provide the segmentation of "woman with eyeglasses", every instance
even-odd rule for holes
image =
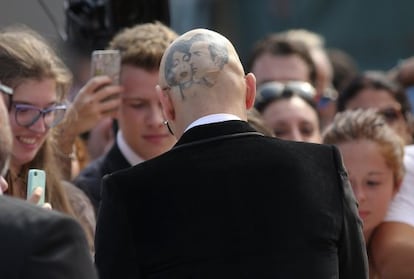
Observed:
[[[9,186],[8,194],[22,198],[26,198],[26,176],[29,168],[36,168],[45,169],[47,173],[47,182],[46,195],[55,209],[67,212],[72,212],[62,189],[54,186],[59,184],[59,168],[55,162],[53,151],[53,139],[51,131],[63,118],[66,108],[64,104],[64,94],[70,81],[70,76],[53,52],[41,38],[27,30],[23,31],[11,29],[0,33],[0,80],[6,85],[14,89],[12,98],[5,98],[5,103],[8,108],[13,137],[13,147],[12,158],[9,171],[7,175]]]
[[[391,80],[385,73],[378,71],[366,71],[355,77],[341,93],[337,101],[337,110],[340,112],[359,108],[366,109],[370,108],[374,109],[385,118],[387,124],[396,131],[403,140],[405,144],[404,164],[406,171],[400,190],[393,199],[389,207],[383,223],[378,228],[372,238],[371,246],[375,251],[378,262],[385,262],[386,264],[380,266],[383,273],[394,270],[399,267],[401,262],[413,262],[414,260],[409,255],[414,253],[414,148],[412,136],[412,129],[411,125],[412,117],[410,106],[408,99],[400,85]],[[405,249],[400,249],[401,245],[405,245]]]
[[[28,170],[33,168],[46,170],[46,180],[45,201],[50,204],[53,209],[70,215],[76,218],[82,223],[80,213],[74,211],[69,201],[66,190],[67,186],[63,186],[62,166],[58,160],[58,148],[56,142],[55,128],[64,118],[66,109],[65,100],[71,79],[70,74],[53,50],[41,36],[28,28],[18,27],[20,28],[6,28],[0,32],[0,79],[1,83],[13,89],[13,96],[7,96],[2,94],[9,113],[10,126],[13,134],[13,144],[10,164],[6,177],[8,184],[8,188],[5,194],[23,199],[27,199],[27,178]],[[32,203],[37,203],[41,195],[39,187],[29,199]],[[89,234],[87,225],[83,224],[91,246],[93,245],[93,237]]]
[[[317,108],[314,99],[316,93],[314,87],[307,82],[297,81],[292,81],[283,83],[275,81],[262,84],[257,90],[255,107],[260,113],[266,126],[272,130],[275,136],[284,139],[289,140],[319,143],[321,142],[321,138],[320,121]]]

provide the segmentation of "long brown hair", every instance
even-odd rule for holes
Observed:
[[[71,82],[71,74],[64,65],[52,48],[39,34],[25,26],[13,26],[0,31],[0,81],[10,87],[15,88],[28,79],[41,80],[48,78],[53,79],[56,83],[56,91],[58,102],[64,102]],[[68,214],[73,215],[73,211],[70,205],[64,189],[62,185],[62,174],[56,156],[56,148],[53,128],[49,133],[45,141],[33,160],[22,167],[21,173],[14,178],[10,170],[6,177],[9,184],[9,188],[6,194],[21,198],[26,198],[26,188],[20,190],[17,186],[16,179],[19,179],[22,185],[26,185],[27,177],[27,172],[29,168],[35,168],[44,169],[47,175],[46,182],[46,200],[51,204],[54,209]]]

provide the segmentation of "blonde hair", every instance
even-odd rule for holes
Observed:
[[[288,29],[288,30],[281,32],[280,33],[281,36],[285,36],[289,39],[296,40],[300,41],[306,44],[310,49],[317,48],[324,48],[325,46],[325,41],[324,37],[320,34],[306,29]]]
[[[121,31],[113,38],[109,44],[109,49],[116,49],[121,51],[122,64],[128,64],[133,66],[142,68],[148,71],[153,71],[159,69],[161,59],[166,49],[174,39],[176,39],[178,35],[171,29],[160,22],[157,21],[153,23],[149,23],[139,24]]]
[[[341,113],[337,113],[333,121],[326,129],[323,133],[323,142],[329,144],[337,144],[364,139],[369,140],[378,144],[382,156],[384,157],[387,164],[392,170],[394,174],[394,185],[397,189],[402,180],[405,172],[403,160],[404,152],[404,143],[401,138],[397,135],[393,129],[388,126],[384,118],[373,109],[358,109],[356,110],[348,110]]]
[[[0,31],[0,81],[14,89],[27,79],[41,80],[46,79],[53,79],[56,83],[56,91],[58,102],[64,102],[71,82],[71,75],[61,60],[49,44],[36,32],[25,26],[12,26],[4,29]],[[38,168],[43,169],[47,172],[46,189],[46,200],[51,203],[52,207],[59,211],[73,215],[73,212],[65,192],[61,183],[62,177],[61,170],[56,157],[56,147],[53,128],[49,133],[45,141],[33,160],[22,167],[20,174],[18,174],[18,179],[22,180],[23,185],[26,185],[28,168]],[[8,171],[7,178],[9,185],[8,194],[22,198],[26,198],[26,189],[18,189],[10,171]]]

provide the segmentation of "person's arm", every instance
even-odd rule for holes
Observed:
[[[135,254],[135,247],[132,236],[131,226],[128,219],[128,213],[125,206],[125,199],[123,199],[120,189],[122,185],[119,185],[112,175],[107,175],[103,178],[102,193],[102,198],[98,212],[97,224],[95,238],[95,262],[100,279],[116,279],[120,278],[127,279],[140,279],[139,263]],[[137,219],[133,222],[139,222]]]
[[[30,233],[35,234],[31,248],[30,254],[24,265],[24,269],[20,278],[59,279],[93,279],[98,278],[84,233],[79,224],[73,218],[60,214],[50,212],[50,215],[46,215],[36,223],[36,228],[28,226],[28,230],[33,229]]]
[[[368,273],[368,260],[362,227],[362,220],[358,217],[357,202],[352,190],[352,188],[342,161],[342,158],[338,149],[333,146],[335,161],[340,177],[340,186],[342,187],[343,199],[343,219],[341,240],[339,244],[339,278],[360,279],[358,278],[364,279],[369,278]]]
[[[380,278],[405,279],[413,278],[414,272],[414,227],[400,222],[384,222],[378,226],[372,237],[370,244],[370,257],[374,267]]]
[[[76,138],[81,134],[88,131],[94,127],[99,121],[105,117],[114,117],[118,107],[120,104],[120,98],[113,98],[106,101],[110,96],[117,95],[122,91],[122,87],[118,85],[111,85],[111,79],[106,76],[98,76],[93,78],[84,86],[81,89],[68,109],[64,120],[58,125],[57,130],[58,136],[56,137],[57,141],[59,158],[62,162],[65,170],[65,178],[69,180],[70,178],[70,166],[73,153],[73,149]]]

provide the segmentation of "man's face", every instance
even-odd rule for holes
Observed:
[[[310,82],[309,77],[309,70],[307,65],[299,56],[295,55],[281,56],[277,56],[267,53],[265,53],[258,57],[254,63],[252,67],[252,71],[255,75],[257,80],[257,84],[259,85],[265,82],[272,81],[278,81],[282,82],[291,81],[303,81]]]
[[[212,59],[208,46],[208,42],[195,42],[191,45],[190,50],[191,57],[190,62],[193,72],[193,77],[194,81],[198,81],[203,78],[206,70],[207,69],[211,70],[217,67]]]
[[[121,105],[119,109],[118,118],[119,127],[122,132],[127,143],[139,156],[145,160],[155,157],[170,149],[176,143],[176,138],[169,133],[167,128],[163,123],[164,119],[160,103],[155,88],[158,82],[158,71],[149,72],[143,69],[128,65],[123,65],[121,73],[121,84],[125,90],[121,95],[122,101]]]

